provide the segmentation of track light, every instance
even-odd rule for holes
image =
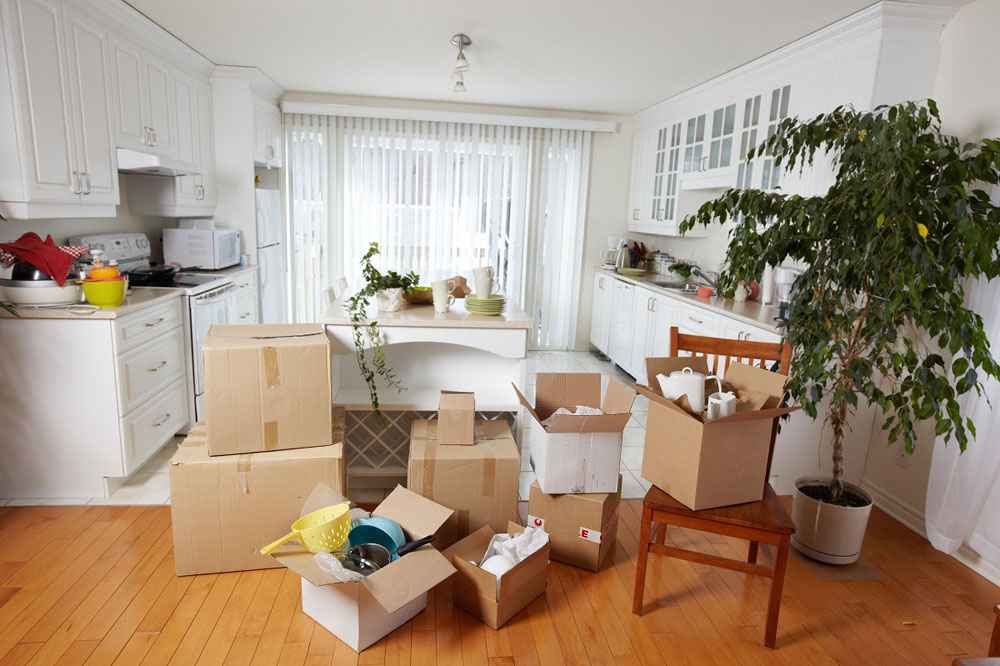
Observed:
[[[470,64],[464,52],[465,48],[471,45],[472,41],[468,36],[463,33],[457,33],[451,37],[450,43],[457,48],[458,52],[456,62],[453,71],[455,82],[453,86],[453,92],[463,93],[467,91],[464,81],[464,73],[470,70]]]

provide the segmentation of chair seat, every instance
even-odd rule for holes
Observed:
[[[687,516],[693,518],[784,534],[791,534],[795,532],[795,527],[772,487],[768,484],[764,498],[760,501],[697,511],[690,509],[656,486],[652,486],[645,495],[644,504],[657,511]]]

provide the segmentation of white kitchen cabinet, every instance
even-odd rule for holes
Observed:
[[[252,270],[235,275],[233,279],[236,286],[234,298],[234,310],[231,323],[240,324],[255,324],[259,322],[258,294],[256,272]]]
[[[113,216],[118,197],[114,176],[117,169],[110,141],[106,60],[107,38],[103,32],[75,11],[67,11],[58,0],[4,0],[0,8],[2,13],[4,58],[0,66],[0,78],[8,82],[8,95],[0,97],[0,140],[9,148],[0,164],[0,211],[10,218]]]
[[[274,104],[255,97],[254,115],[255,131],[255,141],[254,160],[256,165],[268,167],[281,167],[283,163],[282,146],[282,123],[280,109]]]
[[[640,287],[634,287],[632,302],[632,347],[628,362],[620,365],[639,382],[643,382],[645,378],[645,359],[650,345],[648,339],[651,330],[650,323],[652,316],[654,296],[651,291]]]
[[[650,379],[646,375],[646,358],[670,356],[670,329],[674,322],[676,311],[676,301],[655,291],[636,287],[633,303],[635,314],[635,323],[631,364],[629,371],[637,382],[648,384]]]
[[[198,124],[199,120],[197,91],[193,80],[177,72],[173,72],[172,76],[174,100],[174,106],[176,110],[175,135],[175,146],[174,155],[177,161],[196,169],[200,164]]]
[[[611,322],[610,314],[613,295],[613,284],[615,280],[608,275],[597,272],[594,281],[593,300],[591,316],[590,341],[592,345],[606,355],[609,355],[609,345]]]
[[[148,52],[126,40],[119,38],[113,42],[114,64],[114,112],[116,142],[117,146],[168,157],[177,157],[177,139],[176,76],[170,67]]]
[[[612,295],[610,312],[611,326],[608,355],[615,364],[627,370],[631,367],[633,340],[634,336],[633,317],[633,299],[636,288],[632,284],[616,279],[611,279]]]

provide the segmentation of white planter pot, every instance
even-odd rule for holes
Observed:
[[[846,489],[867,499],[869,505],[862,507],[849,507],[830,504],[818,501],[801,492],[800,488],[811,485],[830,484],[831,478],[805,477],[796,480],[793,498],[792,518],[797,530],[791,539],[791,545],[808,557],[830,564],[851,564],[859,558],[872,506],[871,496],[859,487],[849,483],[843,483]]]
[[[391,288],[376,292],[376,297],[377,307],[380,312],[393,312],[401,310],[404,305],[403,292],[405,291],[401,288]]]

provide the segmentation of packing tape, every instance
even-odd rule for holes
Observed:
[[[434,477],[434,471],[436,460],[436,456],[437,442],[426,438],[425,443],[424,465],[423,469],[421,490],[420,494],[429,499],[433,499]]]
[[[250,494],[248,475],[252,470],[252,458],[248,455],[240,455],[237,459],[237,469],[241,489],[244,494]]]
[[[494,456],[483,460],[483,473],[481,487],[481,494],[485,497],[495,497],[496,460]]]
[[[264,448],[267,450],[271,450],[277,448],[278,442],[278,422],[274,421],[270,421],[263,424]]]
[[[266,386],[270,388],[279,385],[281,382],[277,349],[272,346],[265,346],[262,350],[262,358],[264,367]]]

